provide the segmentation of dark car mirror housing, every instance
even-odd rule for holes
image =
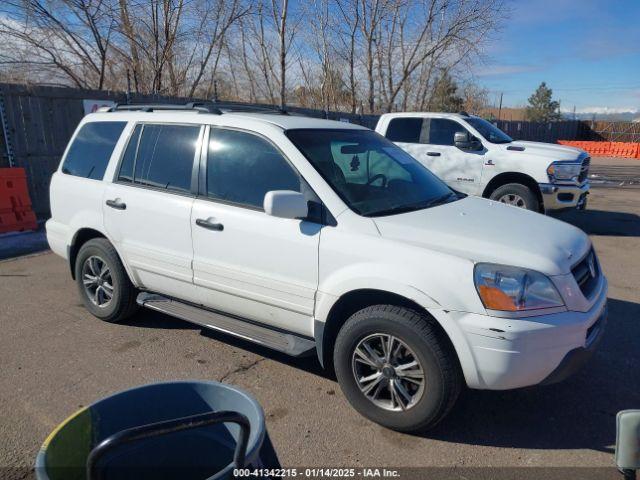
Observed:
[[[454,145],[458,148],[462,150],[469,150],[474,151],[482,149],[482,144],[479,139],[472,135],[466,131],[459,131],[454,133]]]

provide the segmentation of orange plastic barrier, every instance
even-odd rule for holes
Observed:
[[[620,142],[578,141],[558,140],[558,143],[564,145],[571,146],[585,150],[591,155],[596,156],[609,156],[631,158],[640,158],[640,143]]]
[[[23,168],[0,168],[0,233],[29,230],[37,230],[37,224],[36,217],[33,211],[26,180],[26,174]]]

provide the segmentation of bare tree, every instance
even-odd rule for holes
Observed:
[[[465,85],[472,65],[477,62],[489,36],[497,30],[504,17],[504,0],[314,0],[294,3],[287,0],[6,0],[0,6],[0,73],[5,78],[70,85],[82,88],[124,89],[130,76],[136,92],[142,93],[209,98],[216,92],[227,98],[285,106],[291,101],[328,110],[348,109],[355,114],[363,104],[368,112],[432,108],[440,78],[446,75]],[[480,91],[465,90],[465,101],[483,97]]]
[[[338,28],[337,33],[338,38],[341,43],[342,58],[348,63],[349,81],[350,107],[351,113],[356,113],[358,100],[356,74],[357,36],[360,25],[360,6],[359,1],[337,0],[337,7],[341,15],[339,25],[345,25],[345,29]]]
[[[468,81],[462,88],[463,107],[466,112],[474,114],[481,114],[489,105],[488,95],[489,93],[487,89],[482,87],[471,81]]]
[[[391,13],[380,24],[380,43],[386,45],[386,50],[380,55],[386,57],[382,88],[386,111],[391,111],[398,96],[404,92],[405,96],[410,93],[410,85],[415,72],[419,72],[420,67],[431,59],[437,58],[447,66],[458,63],[465,57],[473,54],[489,31],[495,29],[501,0],[461,0],[454,2],[450,0],[409,0],[403,4],[395,4]]]
[[[278,26],[277,28],[279,40],[279,55],[280,77],[280,108],[284,109],[286,105],[286,72],[287,50],[287,18],[289,5],[288,0],[281,0],[282,4],[278,6],[277,0],[271,0],[272,10],[274,18],[274,23]]]
[[[0,37],[7,40],[4,44],[0,58],[0,63],[21,66],[38,66],[44,81],[47,81],[47,72],[67,79],[77,87],[102,89],[105,84],[106,64],[111,45],[111,39],[115,25],[109,13],[109,6],[104,0],[5,0],[2,12],[4,16],[0,17]]]
[[[367,81],[367,102],[369,113],[375,112],[375,94],[376,88],[374,74],[375,51],[380,47],[379,40],[376,36],[378,32],[380,23],[388,13],[388,8],[390,4],[390,0],[354,0],[360,2],[360,14],[361,20],[359,23],[361,32],[363,37],[366,60],[365,68]]]

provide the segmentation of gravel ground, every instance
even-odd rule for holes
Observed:
[[[64,260],[49,253],[0,262],[0,478],[26,478],[42,440],[60,422],[79,407],[118,390],[145,383],[173,379],[219,380],[238,385],[255,395],[265,410],[268,429],[283,466],[426,466],[491,467],[524,466],[607,467],[607,478],[616,478],[613,462],[616,411],[640,406],[640,367],[638,344],[640,330],[640,189],[595,189],[590,197],[589,210],[561,217],[581,227],[591,235],[610,283],[610,321],[600,348],[585,369],[562,384],[504,392],[465,391],[451,415],[436,430],[420,437],[397,433],[381,428],[358,415],[348,404],[332,376],[322,371],[314,358],[291,359],[220,334],[210,333],[160,314],[144,310],[126,324],[115,325],[99,321],[84,310]]]

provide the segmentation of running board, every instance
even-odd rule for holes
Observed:
[[[229,316],[200,307],[178,301],[161,295],[142,292],[137,296],[137,303],[142,306],[198,325],[207,328],[222,332],[293,356],[302,356],[312,352],[315,348],[315,341],[290,333],[286,333],[256,324],[252,322]]]

